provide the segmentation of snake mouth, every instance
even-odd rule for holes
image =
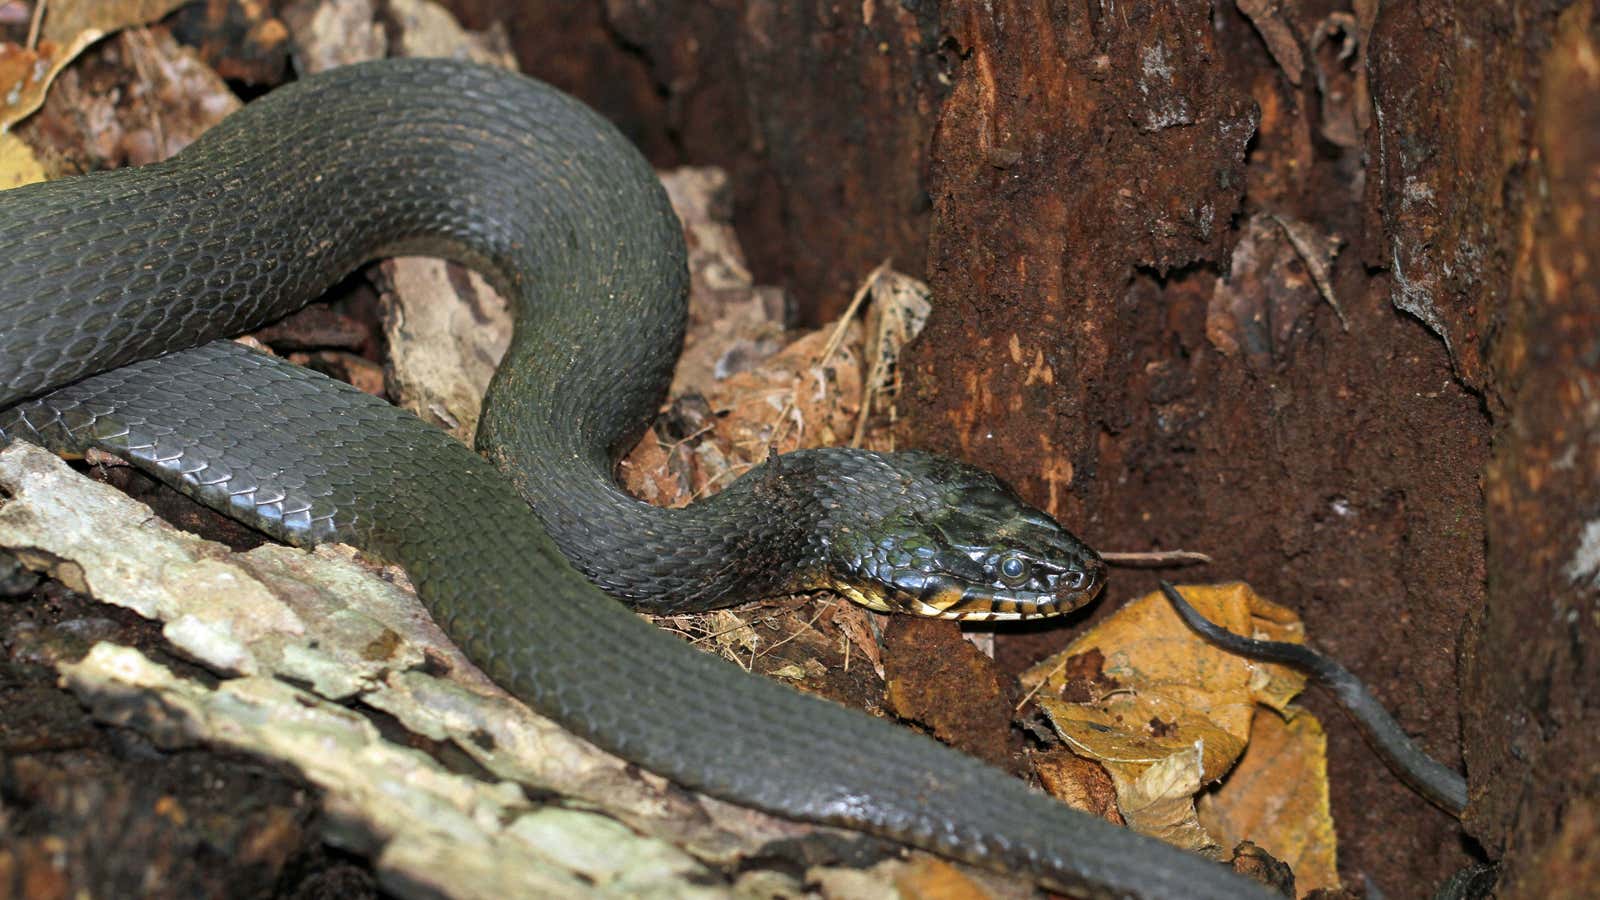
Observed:
[[[987,585],[978,585],[939,575],[925,575],[918,579],[922,583],[917,591],[876,582],[866,583],[836,582],[829,586],[860,604],[881,612],[892,612],[935,618],[979,622],[1018,621],[1063,615],[1081,607],[1097,596],[1103,583],[1102,567],[1090,568],[1083,585],[1074,589],[1060,589],[1055,593],[997,589]]]

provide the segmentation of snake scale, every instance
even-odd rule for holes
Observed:
[[[983,472],[932,455],[818,451],[781,455],[686,514],[649,508],[623,493],[612,480],[616,452],[636,436],[653,412],[681,343],[687,278],[682,232],[649,165],[607,121],[554,89],[517,75],[449,61],[393,60],[352,66],[300,81],[255,100],[170,161],[0,192],[0,444],[22,438],[67,453],[99,446],[266,533],[304,545],[342,539],[405,566],[429,612],[468,656],[503,687],[589,741],[695,790],[793,819],[843,825],[1090,897],[1272,897],[1218,865],[1080,813],[991,768],[923,737],[745,673],[652,627],[608,594],[660,610],[721,605],[771,592],[845,582],[884,604],[918,601],[934,614],[965,604],[1004,614],[1074,608],[1092,597],[1100,585],[1099,558]],[[517,309],[516,335],[487,395],[477,455],[411,415],[326,378],[221,339],[287,314],[366,260],[407,251],[445,256],[482,269]]]

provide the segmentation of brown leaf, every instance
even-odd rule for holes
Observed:
[[[1071,807],[1119,825],[1125,824],[1116,803],[1115,788],[1104,768],[1065,749],[1056,749],[1036,754],[1031,759],[1044,789]]]
[[[52,83],[41,109],[16,129],[54,173],[90,171],[156,162],[174,155],[241,105],[224,81],[200,61],[191,48],[180,46],[167,30],[130,29],[97,44],[67,67]]]
[[[1229,277],[1216,281],[1206,315],[1206,335],[1211,344],[1226,356],[1242,355],[1251,368],[1260,372],[1287,361],[1293,349],[1308,340],[1312,311],[1320,300],[1328,303],[1343,323],[1344,315],[1331,286],[1331,266],[1344,240],[1336,235],[1325,234],[1302,222],[1268,213],[1259,213],[1246,222],[1243,236],[1234,250]]]
[[[1068,703],[1044,696],[1038,701],[1058,732],[1077,753],[1133,775],[1198,743],[1205,747],[1201,758],[1205,783],[1218,779],[1232,767],[1244,745],[1244,738],[1230,734],[1204,715],[1184,709],[1182,701],[1160,696],[1133,697],[1121,695],[1096,706]]]
[[[1304,687],[1304,677],[1288,667],[1258,664],[1213,647],[1188,629],[1157,592],[1131,602],[1057,654],[1038,663],[1020,677],[1025,688],[1040,686],[1040,696],[1057,696],[1066,684],[1066,659],[1098,648],[1104,657],[1103,675],[1115,680],[1122,690],[1111,698],[1154,698],[1143,715],[1131,715],[1130,722],[1141,728],[1152,718],[1174,720],[1178,709],[1200,713],[1225,732],[1242,741],[1247,737],[1252,705],[1260,701],[1278,709]],[[1259,596],[1242,582],[1210,586],[1184,586],[1183,595],[1207,618],[1239,634],[1266,636],[1274,640],[1300,642],[1302,629],[1293,612]]]
[[[871,302],[867,316],[867,337],[863,352],[869,367],[864,387],[865,395],[851,441],[851,446],[864,446],[869,418],[873,412],[884,414],[890,427],[898,419],[894,402],[899,393],[900,379],[898,363],[901,349],[920,333],[931,311],[930,290],[925,284],[911,277],[892,270],[879,270],[871,284]],[[875,440],[870,449],[893,450],[893,437],[890,428],[880,429],[881,440]]]
[[[737,374],[713,386],[706,394],[714,409],[729,411],[716,430],[728,436],[726,443],[737,450],[746,464],[764,462],[769,448],[781,453],[800,448],[841,445],[851,436],[862,393],[862,367],[859,354],[859,328],[849,328],[849,337],[824,361],[824,352],[833,329],[829,327],[807,334],[764,362],[760,368]]]
[[[4,131],[39,108],[42,104],[48,87],[63,66],[81,51],[82,47],[69,48],[52,41],[42,41],[35,49],[26,49],[14,44],[0,44],[0,131]]]
[[[1249,18],[1287,79],[1295,86],[1300,85],[1304,66],[1304,58],[1298,43],[1274,0],[1236,0],[1237,8]]]
[[[885,676],[881,646],[871,624],[872,613],[857,604],[834,604],[830,609],[830,620],[842,633],[848,642],[845,653],[846,666],[849,665],[851,650],[862,655],[880,679]]]
[[[1201,825],[1194,806],[1194,796],[1203,784],[1202,759],[1202,742],[1197,741],[1194,745],[1176,752],[1135,774],[1132,768],[1118,765],[1107,766],[1117,787],[1118,804],[1131,829],[1212,858],[1220,858],[1221,849]]]
[[[959,869],[947,862],[929,857],[916,857],[894,880],[899,895],[910,900],[988,900],[993,896]]]
[[[1200,804],[1200,821],[1226,846],[1246,837],[1292,867],[1300,892],[1341,886],[1337,875],[1337,839],[1329,808],[1325,736],[1318,720],[1304,712],[1286,719],[1269,710],[1257,710],[1249,744],[1237,767],[1220,789],[1207,795]]]
[[[1118,803],[1131,828],[1215,855],[1219,845],[1195,815],[1193,794],[1233,770],[1252,737],[1252,722],[1258,704],[1282,711],[1304,686],[1304,676],[1285,667],[1255,663],[1213,647],[1185,626],[1160,594],[1154,593],[1129,603],[1053,657],[1040,662],[1022,676],[1022,684],[1036,689],[1038,703],[1072,751],[1105,767],[1116,786]],[[1243,582],[1211,586],[1185,586],[1183,595],[1207,617],[1235,633],[1299,643],[1302,629],[1294,613],[1257,595]],[[1255,802],[1269,808],[1280,796],[1302,790],[1326,790],[1319,754],[1313,764],[1298,764],[1276,781],[1255,778],[1246,786]],[[1278,853],[1283,847],[1253,832],[1244,834]],[[1098,671],[1085,672],[1084,665],[1099,658]],[[1314,832],[1318,826],[1313,816],[1303,830]],[[1250,821],[1252,827],[1269,828],[1269,824]]]
[[[65,66],[86,48],[106,35],[125,28],[157,21],[188,0],[56,0],[47,8],[38,45],[30,49],[11,44],[0,45],[0,133],[39,108],[52,81]]]
[[[51,0],[47,9],[41,33],[42,39],[68,44],[81,40],[85,34],[94,34],[90,41],[128,27],[156,22],[190,0]]]

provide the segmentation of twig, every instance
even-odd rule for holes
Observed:
[[[781,610],[750,621],[741,620],[738,624],[713,632],[703,634],[690,640],[690,644],[698,644],[739,630],[743,628],[753,628],[758,625],[765,624],[785,613]]]
[[[884,259],[867,277],[857,290],[845,312],[841,316],[822,351],[810,368],[823,369],[842,344],[850,322],[854,319],[879,278],[890,267],[891,259]],[[794,398],[792,390],[779,412],[777,421],[760,455],[764,462],[783,435],[789,417],[794,408]]]
[[[1107,562],[1121,566],[1150,568],[1169,567],[1212,563],[1214,559],[1204,552],[1180,550],[1165,551],[1121,552],[1101,552],[1100,557]]]
[[[25,48],[30,51],[36,49],[49,0],[36,0],[27,38]]]
[[[1032,688],[1021,698],[1014,708],[1013,713],[1020,711],[1051,679],[1062,672],[1073,657],[1065,656],[1061,662],[1050,671]]]
[[[804,630],[808,629],[818,621],[823,613],[829,610],[836,601],[831,600],[822,604],[814,616],[806,622],[802,629],[797,629],[783,639],[769,646],[757,654],[752,656],[752,666],[756,659],[769,654],[800,635]]]
[[[879,278],[890,267],[891,259],[885,259],[865,279],[854,295],[850,304],[840,318],[823,351],[816,363],[817,366],[823,366],[829,361],[842,342],[850,322],[854,319]]]

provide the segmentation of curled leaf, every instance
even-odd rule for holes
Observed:
[[[1221,848],[1200,824],[1193,799],[1202,784],[1203,742],[1197,741],[1194,745],[1179,751],[1149,766],[1135,776],[1119,773],[1120,766],[1109,767],[1116,785],[1119,806],[1130,827],[1139,832],[1162,839],[1168,843],[1214,858],[1220,858]]]

